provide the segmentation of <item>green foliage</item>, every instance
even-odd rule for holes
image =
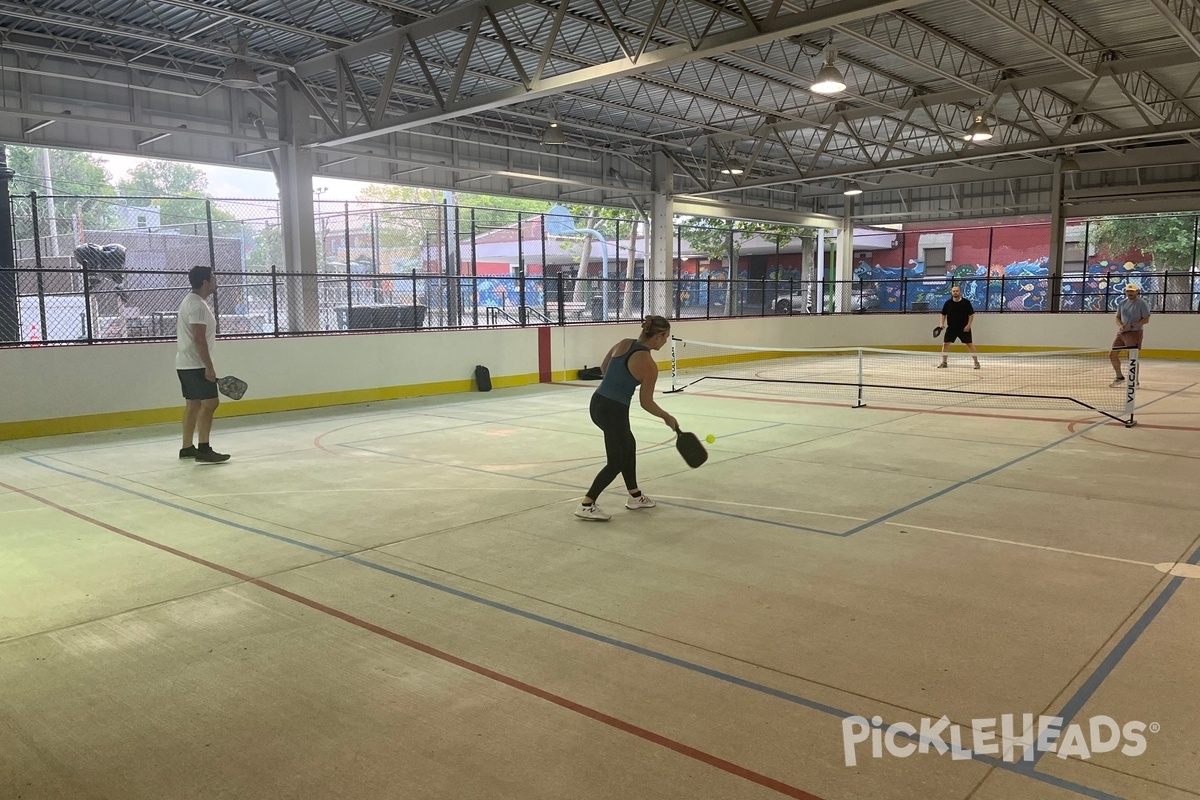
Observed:
[[[814,239],[817,235],[817,229],[808,227],[786,226],[743,220],[729,220],[718,218],[692,218],[679,224],[680,235],[693,249],[706,255],[712,259],[728,261],[730,251],[730,232],[733,232],[733,250],[735,260],[743,243],[757,236],[782,248],[795,240]]]
[[[53,192],[56,196],[79,195],[110,197],[117,193],[103,161],[93,154],[76,151],[49,149]],[[43,170],[42,148],[11,146],[7,148],[7,162],[16,174],[10,185],[11,195],[27,195],[33,190],[44,197],[50,188]],[[85,228],[92,230],[105,230],[115,219],[112,201],[100,199],[80,200]],[[63,234],[71,232],[73,216],[76,212],[74,197],[70,199],[69,207],[56,203],[57,233]],[[43,230],[48,233],[49,220],[43,220]]]
[[[542,200],[462,193],[454,195],[457,204],[464,207],[462,223],[466,226],[468,217],[467,207],[474,208],[474,218],[477,229],[486,230],[513,224],[517,219],[517,212],[522,212],[522,220],[530,215],[544,213],[552,204]]]
[[[463,238],[469,237],[473,221],[477,235],[494,229],[508,226],[516,223],[519,211],[525,215],[542,213],[551,206],[548,202],[540,200],[468,193],[452,193],[450,203],[460,207],[460,225]],[[375,184],[364,188],[358,195],[359,201],[398,204],[429,205],[443,206],[445,193],[440,190],[407,186]],[[403,216],[392,213],[389,223],[395,229],[411,229],[420,236],[424,236],[424,232],[428,226],[423,222],[415,227],[410,220],[404,223]],[[421,211],[415,216],[423,220],[431,215]]]
[[[1188,270],[1192,268],[1195,249],[1195,214],[1158,214],[1146,217],[1108,217],[1095,222],[1091,226],[1090,237],[1113,256],[1119,257],[1131,249],[1140,250],[1152,260],[1155,266],[1169,270]]]
[[[123,195],[129,197],[155,197],[159,196],[178,197],[204,197],[207,187],[207,179],[202,171],[192,166],[175,162],[161,161],[145,161],[131,170],[128,176],[119,183],[118,187]]]
[[[207,177],[200,169],[186,164],[164,161],[145,161],[132,169],[126,178],[119,182],[117,187],[123,197],[129,198],[129,204],[156,207],[160,212],[160,227],[174,229],[182,233],[207,236],[208,212],[206,196],[207,188]],[[218,225],[234,221],[234,216],[212,204],[211,214],[214,225],[214,235],[234,236],[239,235],[234,225]]]

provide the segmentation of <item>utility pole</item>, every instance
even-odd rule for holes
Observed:
[[[44,198],[46,202],[51,233],[50,238],[50,255],[57,258],[60,254],[58,236],[58,220],[56,212],[51,170],[50,152],[49,148],[41,148],[41,157],[43,172],[45,180],[45,194]]]

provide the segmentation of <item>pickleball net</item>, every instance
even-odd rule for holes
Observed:
[[[980,354],[981,368],[976,370],[968,353],[950,352],[948,368],[938,369],[941,353],[861,347],[803,348],[770,348],[703,342],[677,338],[672,340],[671,391],[727,389],[736,386],[739,393],[761,396],[794,397],[841,402],[857,407],[877,403],[944,407],[957,406],[994,409],[1089,410],[1133,426],[1139,363],[1137,350],[1127,350],[1126,381],[1116,387],[1108,350],[1059,350]]]

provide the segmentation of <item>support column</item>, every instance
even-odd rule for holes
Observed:
[[[853,216],[854,196],[844,196],[842,227],[837,240],[837,255],[835,269],[835,277],[837,284],[835,295],[835,312],[851,311],[851,281],[853,277],[854,227]]]
[[[21,342],[21,332],[19,323],[18,286],[17,274],[15,271],[11,197],[9,193],[9,183],[15,173],[7,165],[5,146],[0,143],[0,342]]]
[[[673,273],[672,243],[674,235],[673,220],[673,168],[666,154],[654,153],[652,165],[652,187],[654,192],[651,202],[650,227],[648,242],[647,263],[644,270],[645,278],[653,281],[646,306],[649,312],[670,318],[673,306],[672,301],[674,292]]]
[[[1060,310],[1062,289],[1063,263],[1065,255],[1065,231],[1066,221],[1064,212],[1063,195],[1064,184],[1061,160],[1057,160],[1052,179],[1051,196],[1051,213],[1049,263],[1050,276],[1049,280],[1050,300],[1049,311],[1056,312]]]
[[[281,146],[279,153],[279,189],[284,261],[283,269],[289,274],[284,277],[283,293],[287,301],[286,327],[290,332],[321,330],[318,292],[313,193],[313,157],[311,149],[304,146],[311,136],[311,128],[303,98],[282,82],[278,87],[279,131]]]
[[[824,300],[825,292],[824,288],[826,251],[825,228],[818,228],[817,243],[815,253],[815,267],[816,271],[815,282],[817,287],[816,296],[813,300],[813,313],[820,314],[826,313]],[[836,304],[836,293],[835,295],[835,306]]]

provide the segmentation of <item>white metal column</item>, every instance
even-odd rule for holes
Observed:
[[[280,206],[284,261],[282,268],[291,275],[284,279],[284,295],[287,299],[287,328],[292,331],[315,330],[320,329],[313,193],[313,157],[311,149],[304,146],[312,133],[305,102],[285,84],[278,84],[280,141],[279,160],[279,178]]]
[[[835,294],[835,312],[845,312],[851,310],[851,286],[850,282],[853,276],[853,240],[854,234],[853,211],[854,197],[845,195],[844,201],[842,226],[837,239],[837,256],[835,268],[835,278],[837,282],[837,288]]]
[[[672,314],[672,300],[674,296],[674,284],[666,282],[673,277],[673,254],[672,241],[674,233],[673,218],[673,172],[671,163],[665,154],[656,153],[653,160],[652,180],[654,191],[651,202],[649,245],[644,273],[646,278],[655,281],[646,306],[650,312],[668,317]]]

